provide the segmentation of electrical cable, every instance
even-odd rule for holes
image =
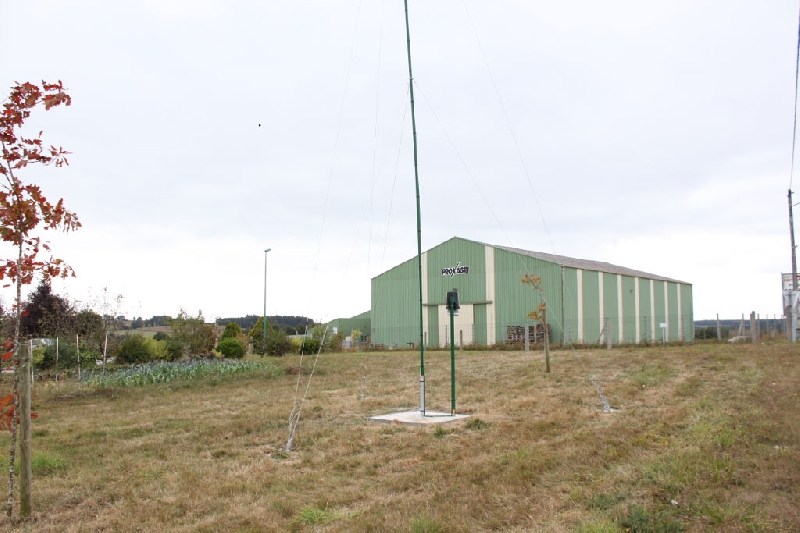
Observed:
[[[504,103],[491,70],[484,50],[465,0],[461,0],[465,10],[479,48],[490,79],[502,111],[503,115],[525,175],[528,184],[532,194],[543,225],[554,254],[556,249],[535,190],[532,183],[530,174],[521,151],[517,137],[514,131]]]
[[[793,129],[792,150],[790,170],[790,179],[789,188],[791,191],[793,180],[793,173],[795,158],[797,123],[798,90],[798,78],[800,75],[800,13],[798,16],[798,33],[796,57],[795,84],[794,116],[793,123]]]
[[[317,249],[311,283],[312,291],[311,303],[313,306],[314,289],[324,232],[332,181],[337,155],[345,104],[349,86],[350,75],[353,62],[357,32],[359,27],[362,4],[363,0],[359,0],[356,15],[356,20],[353,32],[348,63],[345,76],[345,82],[339,112],[330,169],[328,176],[326,192]],[[307,338],[308,326],[301,345],[301,355],[299,363],[298,375],[292,409],[289,418],[289,435],[286,450],[290,451],[304,401],[321,351],[322,343],[316,357],[306,387],[306,391],[298,404],[298,397],[303,365],[304,352],[303,347]],[[325,332],[327,333],[327,326]]]
[[[370,270],[371,248],[373,229],[373,204],[376,173],[375,171],[377,155],[378,139],[379,98],[380,94],[380,71],[384,24],[384,12],[385,0],[381,0],[381,22],[376,71],[376,85],[375,108],[374,131],[374,138],[372,164],[370,193],[369,198],[369,234],[367,250],[367,278],[370,279]]]

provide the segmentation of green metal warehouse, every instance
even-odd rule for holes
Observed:
[[[493,245],[455,237],[422,254],[423,338],[427,347],[442,347],[449,342],[449,316],[445,308],[446,293],[454,288],[458,289],[461,308],[454,327],[457,345],[493,345],[512,341],[522,327],[536,325],[528,316],[544,300],[553,342],[561,344],[597,344],[606,342],[606,330],[614,344],[694,340],[692,296],[692,286],[688,283],[611,264]],[[419,345],[419,298],[418,261],[415,257],[371,279],[371,343],[401,348]],[[541,292],[520,282],[525,273],[541,278]]]

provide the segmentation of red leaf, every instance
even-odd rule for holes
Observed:
[[[14,396],[15,395],[11,394],[0,398],[0,410],[2,410],[14,400]]]
[[[29,314],[29,310],[25,310],[21,312],[21,316],[28,316]]]
[[[3,361],[7,361],[14,355],[14,351],[9,351],[0,356],[0,357]]]

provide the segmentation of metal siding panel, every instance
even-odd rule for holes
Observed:
[[[689,342],[694,342],[693,312],[692,293],[692,286],[690,285],[681,284],[680,288],[681,292],[681,302],[684,325],[684,341]]]
[[[656,331],[656,336],[654,340],[658,342],[662,341],[664,332],[663,332],[659,324],[666,322],[664,294],[664,282],[661,280],[653,280],[654,319]]]
[[[617,274],[603,274],[603,297],[604,317],[610,321],[611,333],[611,337],[614,344],[618,343],[619,334],[618,330],[619,314]]]
[[[542,300],[547,304],[547,315],[553,338],[560,339],[563,331],[561,320],[562,313],[561,296],[561,266],[543,260],[495,248],[496,295],[496,320],[497,342],[506,342],[506,326],[522,326],[535,324],[527,317],[528,313],[536,309]],[[522,284],[521,280],[524,274],[531,274],[541,278],[542,291],[541,295],[529,286]]]
[[[639,278],[639,308],[640,320],[640,342],[652,342],[652,328],[653,318],[651,315],[651,306],[650,279],[646,278]]]
[[[373,343],[401,347],[406,347],[408,342],[419,343],[419,303],[418,270],[417,257],[414,258],[372,279],[372,319],[371,323]]]
[[[635,278],[627,276],[622,276],[622,298],[623,304],[622,315],[624,327],[624,343],[636,343],[635,335],[636,327],[635,294]]]
[[[584,270],[582,275],[583,281],[583,311],[584,335],[586,344],[598,344],[602,326],[602,317],[599,316],[599,273],[595,271],[588,271]]]
[[[678,313],[678,288],[676,283],[671,282],[667,282],[668,324],[668,341],[676,341],[680,340],[678,322],[679,318]]]
[[[573,343],[578,342],[578,294],[577,269],[566,267],[563,270],[563,309],[565,337],[561,343]]]
[[[458,289],[460,303],[467,304],[486,301],[486,286],[485,245],[458,238],[453,238],[427,252],[428,273],[427,290],[428,303],[445,303],[446,293],[454,288]],[[441,269],[455,267],[457,263],[469,267],[469,273],[451,277],[442,275]]]

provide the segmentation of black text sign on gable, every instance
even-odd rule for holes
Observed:
[[[441,272],[442,276],[446,276],[453,277],[458,274],[469,274],[470,266],[461,266],[461,262],[458,262],[455,267],[442,268]]]

